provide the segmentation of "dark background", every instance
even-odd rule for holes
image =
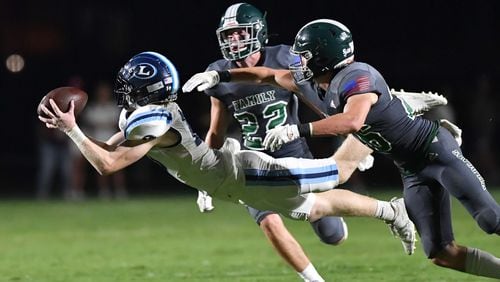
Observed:
[[[79,77],[84,81],[84,88],[90,94],[95,83],[100,80],[113,81],[117,70],[133,55],[142,51],[158,51],[174,62],[179,71],[182,84],[193,74],[204,70],[209,63],[221,57],[215,33],[220,18],[227,7],[237,1],[44,1],[2,0],[0,4],[0,106],[1,135],[0,158],[1,196],[33,196],[38,163],[36,128],[38,124],[35,110],[40,98],[53,88],[66,85],[71,78]],[[305,23],[318,18],[332,18],[344,23],[353,33],[357,60],[366,62],[376,67],[384,76],[390,87],[412,91],[431,90],[440,92],[448,98],[457,123],[464,129],[464,153],[476,166],[491,186],[498,184],[497,140],[500,136],[497,115],[499,85],[500,11],[497,1],[269,1],[248,1],[267,13],[271,44],[292,44],[296,33]],[[126,170],[131,193],[148,193],[166,191],[176,182],[148,160],[144,160]],[[196,130],[203,138],[209,122],[209,100],[201,94],[180,94],[179,103]],[[371,187],[398,186],[399,177],[391,162],[377,156],[374,169],[363,176],[364,183]],[[26,67],[19,73],[9,72],[5,66],[6,57],[14,53],[23,55]],[[330,140],[321,139],[312,141],[313,150],[319,156],[329,155],[334,150]],[[314,117],[304,110],[304,121]],[[86,185],[92,189],[92,181]]]

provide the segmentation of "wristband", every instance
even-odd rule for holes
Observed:
[[[310,123],[306,123],[308,124],[298,124],[297,127],[298,127],[299,135],[302,137],[308,137],[312,136],[312,124]]]
[[[76,145],[81,145],[87,138],[87,136],[81,131],[79,127],[75,125],[72,129],[66,132],[67,136],[71,138]]]
[[[229,70],[224,70],[220,71],[217,71],[217,72],[219,76],[219,81],[222,82],[230,82],[231,80],[231,75]]]

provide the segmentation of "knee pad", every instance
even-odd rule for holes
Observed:
[[[486,233],[491,234],[495,233],[500,235],[500,213],[499,213],[494,210],[490,208],[485,208],[481,210],[475,216],[475,220],[476,220],[480,228],[486,232]]]
[[[311,225],[316,234],[320,239],[323,243],[333,245],[339,245],[348,238],[348,229],[342,217],[324,217],[314,222],[311,222]]]
[[[271,214],[275,214],[275,212],[269,211],[264,211],[258,210],[249,206],[246,206],[247,210],[252,218],[254,219],[256,223],[260,226],[261,223],[263,219],[267,216]]]

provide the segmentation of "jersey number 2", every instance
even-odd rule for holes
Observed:
[[[243,137],[244,147],[254,150],[264,150],[264,147],[262,145],[263,137],[257,134],[259,129],[259,123],[256,115],[250,112],[243,112],[239,113],[235,113],[234,116],[238,121],[240,123]],[[281,101],[266,106],[263,112],[263,116],[266,121],[265,125],[266,127],[266,131],[276,127],[285,123],[287,119],[287,113],[286,109],[287,103]]]

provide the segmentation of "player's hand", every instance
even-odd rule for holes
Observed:
[[[283,144],[290,142],[300,137],[298,128],[296,124],[290,125],[288,124],[283,126],[278,126],[268,131],[265,138],[263,142],[263,146],[268,150],[272,152],[276,151],[276,150],[280,149]]]
[[[462,135],[462,130],[456,125],[449,121],[445,119],[441,119],[440,121],[440,125],[450,131],[450,132],[453,136],[457,142],[460,147],[462,143],[461,133]]]
[[[196,87],[197,91],[201,92],[216,85],[220,82],[220,78],[218,72],[214,70],[210,71],[201,73],[198,73],[193,76],[183,85],[182,90],[184,93],[190,92]]]
[[[365,171],[373,167],[374,161],[374,157],[370,154],[364,158],[364,159],[359,162],[357,167],[359,171]]]
[[[45,105],[41,105],[42,110],[49,118],[45,118],[41,116],[38,117],[41,121],[45,123],[46,127],[51,128],[57,128],[64,132],[68,132],[74,127],[76,126],[76,122],[74,114],[74,107],[75,109],[74,101],[71,101],[69,110],[65,113],[61,111],[53,99],[50,99],[49,102],[52,108],[52,111],[48,109]]]
[[[196,202],[200,211],[200,212],[204,213],[205,212],[209,212],[213,210],[215,208],[214,207],[212,203],[212,197],[208,195],[209,194],[205,191],[198,191],[198,197]]]

